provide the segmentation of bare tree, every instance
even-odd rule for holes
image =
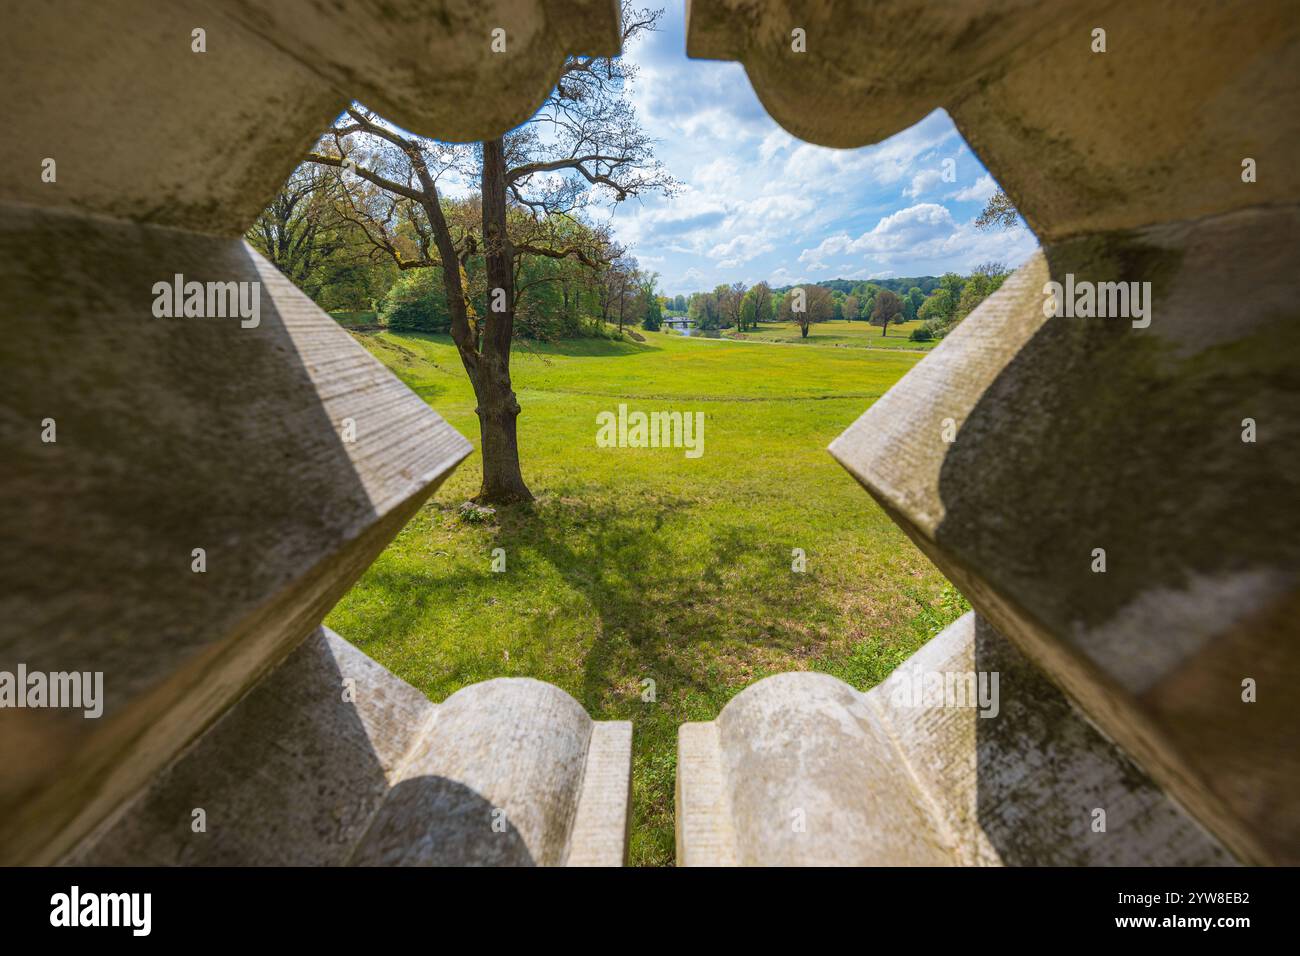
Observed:
[[[986,231],[995,227],[1006,229],[1013,228],[1017,223],[1019,215],[1010,197],[1002,190],[998,189],[988,200],[985,207],[976,219],[975,224],[978,229]]]
[[[441,268],[451,320],[451,335],[476,394],[484,469],[478,501],[498,503],[533,500],[521,472],[517,435],[519,405],[510,380],[510,355],[518,304],[516,282],[520,260],[527,256],[573,259],[594,270],[604,269],[616,247],[602,235],[594,241],[574,241],[578,233],[566,228],[591,201],[619,201],[653,191],[671,193],[677,185],[654,158],[652,142],[641,129],[624,91],[634,69],[619,59],[603,57],[569,57],[556,86],[533,118],[509,134],[470,148],[441,144],[405,134],[370,111],[354,106],[326,134],[309,161],[337,169],[342,184],[354,176],[380,189],[381,198],[350,189],[349,202],[357,225],[403,269]],[[480,222],[464,214],[471,204],[450,205],[438,189],[443,177],[471,177],[478,172]],[[655,27],[663,11],[629,10],[623,14],[623,43]],[[468,267],[482,257],[487,308],[481,316],[473,308]]]

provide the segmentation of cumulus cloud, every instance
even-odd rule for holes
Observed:
[[[816,246],[802,251],[798,259],[812,269],[862,267],[873,268],[878,273],[886,267],[903,274],[915,274],[919,271],[967,271],[981,262],[996,259],[1013,264],[1021,262],[1037,247],[1031,233],[1021,228],[1004,233],[981,232],[970,222],[958,223],[945,206],[935,203],[919,203],[881,218],[874,227],[855,238],[844,232],[829,236]]]
[[[903,194],[911,198],[916,198],[942,181],[942,172],[935,167],[922,170],[913,176],[910,185],[904,188]]]
[[[765,252],[769,251],[774,247],[771,242],[759,236],[741,234],[724,243],[719,243],[709,250],[708,255],[712,258],[719,260],[718,265],[723,268],[733,268],[746,262]]]
[[[946,198],[961,202],[968,201],[984,202],[996,192],[997,187],[991,175],[985,174],[977,179],[973,184],[952,194]]]

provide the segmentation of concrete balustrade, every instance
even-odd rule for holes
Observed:
[[[306,641],[168,768],[69,857],[70,862],[92,865],[621,865],[626,855],[632,726],[627,722],[594,723],[571,697],[551,685],[525,679],[498,679],[467,687],[437,706],[332,632],[324,629]]]
[[[67,856],[110,817],[123,820],[94,859],[343,862],[387,787],[413,793],[390,763],[413,741],[426,711],[393,690],[393,708],[363,718],[345,711],[249,709],[267,680],[279,682],[300,643],[467,453],[469,444],[239,238],[324,129],[356,97],[419,133],[462,140],[495,135],[532,113],[553,84],[566,53],[613,53],[619,45],[616,3],[483,2],[359,4],[180,2],[54,0],[46,4],[0,3],[0,76],[10,100],[10,143],[0,158],[0,301],[6,331],[0,351],[0,470],[6,559],[0,569],[0,670],[102,672],[103,716],[50,709],[0,709],[0,863],[50,863]],[[602,834],[615,806],[600,793],[578,800],[590,751],[593,780],[627,777],[607,728],[595,733],[566,697],[554,740],[566,755],[550,791],[540,777],[511,777],[483,755],[444,766],[432,757],[426,773],[462,773],[488,802],[518,816],[516,861],[621,860],[624,840]],[[291,718],[305,741],[316,739],[309,716],[368,730],[362,793],[328,782],[349,806],[343,819],[308,799],[311,777],[267,778],[274,752],[223,746],[218,728],[251,723]],[[235,283],[259,305],[257,318],[157,316],[156,284]],[[240,837],[227,816],[207,843],[173,842],[189,825],[164,813],[173,799],[252,809],[254,785],[284,798],[260,803],[265,818]],[[285,773],[325,772],[358,758],[323,745]],[[209,795],[158,787],[164,770],[172,781],[197,773]],[[415,834],[414,823],[382,814],[380,832]],[[154,802],[137,818],[118,817],[146,791]],[[286,743],[273,726],[260,728],[272,751]],[[507,56],[490,49],[497,27],[506,29]],[[387,860],[394,848],[367,844],[366,852]]]
[[[713,722],[683,726],[678,771],[678,860],[685,864],[1293,863],[1300,859],[1300,722],[1291,688],[1300,674],[1300,484],[1292,461],[1300,434],[1296,273],[1300,23],[1288,2],[1058,3],[1046,0],[809,5],[781,0],[691,0],[688,52],[742,61],[765,107],[795,135],[832,146],[878,142],[943,106],[1041,239],[1044,248],[837,441],[831,451],[977,608],[923,649],[912,666],[1002,674],[1000,712],[897,705],[887,684],[864,695],[824,675],[783,674],[743,691]],[[618,864],[627,850],[630,727],[593,721],[561,690],[529,681],[487,681],[435,705],[319,626],[327,611],[470,450],[467,443],[239,238],[332,118],[354,97],[420,134],[463,141],[498,134],[532,113],[567,53],[610,54],[618,48],[617,5],[607,0],[464,0],[374,3],[2,1],[0,67],[11,119],[0,167],[0,379],[1,668],[103,673],[103,717],[46,709],[0,709],[0,863]],[[1045,316],[1044,287],[1081,281],[1149,284],[1150,322]],[[189,281],[258,284],[258,319],[156,317],[153,288],[180,275]],[[496,28],[505,28],[509,57],[490,51]]]
[[[687,38],[691,55],[740,60],[770,114],[794,134],[830,146],[874,143],[943,106],[1044,245],[1032,259],[830,447],[832,452],[994,626],[1024,652],[1159,784],[1245,862],[1300,861],[1300,714],[1289,690],[1300,670],[1300,508],[1300,479],[1290,460],[1300,439],[1300,385],[1296,378],[1300,187],[1291,160],[1300,141],[1300,23],[1286,2],[1024,3],[937,4],[906,0],[854,6],[751,0],[692,0]],[[1148,314],[1107,318],[1045,317],[1046,284],[1135,283]]]
[[[0,785],[0,853],[7,862],[51,860],[147,779],[307,635],[471,446],[243,241],[15,206],[0,221],[0,278],[13,310],[6,338],[5,488],[2,521],[11,542],[0,599],[4,631],[0,668],[103,673],[104,709],[98,720],[61,709],[0,710],[0,745],[7,770]],[[260,284],[258,327],[243,328],[239,318],[154,318],[152,284],[174,277]],[[57,442],[41,441],[41,421],[55,421]]]
[[[767,678],[739,693],[711,723],[685,724],[680,730],[677,795],[677,861],[679,865],[1226,865],[1234,858],[1175,802],[1171,800],[1008,642],[970,612],[933,639],[882,684],[863,694],[827,674],[789,673]]]

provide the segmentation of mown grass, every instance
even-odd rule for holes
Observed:
[[[796,343],[806,346],[830,346],[879,349],[929,351],[938,341],[916,342],[909,340],[910,333],[924,324],[918,320],[889,326],[886,335],[882,335],[880,328],[863,321],[831,320],[811,325],[808,338],[802,338],[799,326],[793,322],[763,323],[757,330],[740,333],[732,331],[724,333],[724,337],[758,341]]]
[[[764,676],[796,668],[827,671],[863,689],[873,685],[965,607],[960,597],[827,452],[826,445],[921,357],[913,353],[840,349],[765,348],[723,341],[700,342],[667,332],[645,334],[645,343],[587,340],[516,348],[512,373],[523,411],[519,423],[524,472],[538,502],[504,509],[483,525],[468,523],[455,512],[479,487],[478,453],[465,461],[331,613],[326,623],[436,701],[471,683],[501,676],[528,676],[555,683],[579,700],[597,719],[631,719],[634,724],[634,826],[630,860],[643,866],[672,864],[676,733],[681,722],[712,719],[733,695]],[[357,338],[477,446],[473,394],[447,337],[379,332]],[[704,455],[692,461],[679,449],[597,448],[596,413],[616,410],[620,401],[635,409],[705,413]],[[490,571],[492,548],[506,549],[507,572]],[[805,574],[791,571],[794,547],[808,555]],[[655,681],[655,702],[642,701],[645,679]]]

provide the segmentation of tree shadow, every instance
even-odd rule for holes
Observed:
[[[594,508],[584,504],[552,503],[505,516],[494,544],[518,556],[516,566],[526,576],[529,562],[540,559],[550,565],[599,617],[599,628],[586,654],[580,700],[593,715],[609,707],[605,693],[632,678],[653,677],[660,689],[714,695],[718,688],[717,674],[681,661],[681,651],[713,641],[739,639],[745,646],[794,654],[808,642],[805,634],[781,626],[781,621],[808,617],[811,609],[830,611],[821,601],[814,577],[794,573],[766,539],[770,533],[758,523],[710,530],[702,547],[710,558],[699,574],[678,567],[679,552],[668,543],[668,524],[688,509],[691,503],[674,497]],[[727,571],[763,552],[773,552],[772,569],[741,584]]]
[[[355,866],[532,866],[537,865],[521,834],[500,810],[464,784],[445,777],[428,775],[402,781],[390,790],[349,864]]]

